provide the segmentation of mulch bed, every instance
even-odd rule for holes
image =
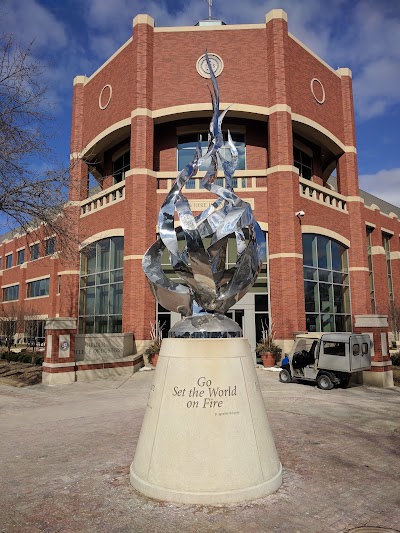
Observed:
[[[33,365],[28,363],[14,362],[9,362],[2,360],[0,362],[0,383],[18,387],[34,385],[42,382],[42,365]]]

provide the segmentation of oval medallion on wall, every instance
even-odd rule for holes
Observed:
[[[224,64],[222,58],[216,54],[212,53],[208,53],[209,60],[212,67],[214,73],[216,77],[220,75],[223,70]],[[211,78],[210,73],[205,54],[197,60],[196,68],[199,74],[204,78]]]
[[[325,91],[321,81],[317,78],[313,78],[310,83],[310,86],[312,94],[314,98],[319,104],[323,104],[325,101]]]
[[[102,89],[99,96],[99,108],[103,110],[106,109],[110,102],[112,95],[112,89],[111,85],[107,84],[102,88]]]

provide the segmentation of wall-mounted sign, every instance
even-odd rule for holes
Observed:
[[[224,68],[224,64],[222,58],[216,54],[212,53],[208,53],[209,60],[212,67],[214,73],[216,77],[220,75]],[[198,59],[196,66],[198,73],[203,77],[208,79],[211,77],[205,54]]]

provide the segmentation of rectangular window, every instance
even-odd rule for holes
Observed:
[[[25,261],[25,249],[22,249],[17,251],[17,264],[20,265],[24,263]]]
[[[51,237],[45,240],[45,254],[46,256],[54,254],[56,250],[55,249],[55,245],[56,239],[55,237]]]
[[[388,286],[389,304],[390,306],[394,306],[393,284],[392,275],[391,263],[390,252],[390,240],[391,236],[382,232],[382,239],[383,247],[385,251]]]
[[[323,352],[326,354],[339,356],[344,357],[345,355],[345,343],[341,342],[323,342]]]
[[[375,314],[376,312],[376,303],[375,298],[374,279],[373,269],[372,250],[372,233],[373,229],[367,226],[366,235],[367,252],[368,260],[369,282],[370,299],[371,303],[372,313]]]
[[[129,150],[126,152],[113,162],[113,180],[114,184],[120,183],[125,180],[125,174],[130,168],[130,152]]]
[[[12,267],[12,258],[13,254],[12,253],[5,256],[5,269],[8,269]]]
[[[39,258],[39,243],[35,243],[37,244],[34,244],[29,247],[30,253],[30,262]]]
[[[4,288],[3,289],[3,300],[4,302],[18,300],[19,296],[19,284],[11,286]]]
[[[44,296],[48,296],[49,294],[49,278],[44,278],[46,279],[37,280],[30,282],[27,283],[27,298],[30,298]]]
[[[312,167],[312,157],[301,150],[297,147],[294,147],[293,150],[294,162],[294,166],[299,169],[299,176],[305,179],[311,180],[313,174]]]
[[[202,131],[204,132],[198,133],[179,135],[177,140],[178,148],[178,171],[182,170],[185,166],[193,160],[196,147],[199,141],[201,142],[202,155],[205,155],[208,147],[208,135],[206,131]],[[244,133],[231,132],[232,140],[238,152],[238,159],[237,170],[246,170],[246,143]],[[231,158],[228,142],[227,131],[223,132],[224,144],[220,151],[221,155],[229,161]],[[210,163],[208,159],[200,168],[199,170],[207,170]],[[195,188],[191,182],[195,180],[189,180],[190,182],[188,188]],[[220,161],[218,159],[218,168],[222,169]]]

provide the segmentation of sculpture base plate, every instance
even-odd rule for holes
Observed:
[[[224,339],[164,339],[156,368],[154,383],[150,392],[145,416],[130,473],[131,484],[139,491],[152,498],[179,503],[196,504],[217,504],[234,503],[263,497],[278,490],[282,481],[282,470],[270,428],[248,341],[243,338]]]

